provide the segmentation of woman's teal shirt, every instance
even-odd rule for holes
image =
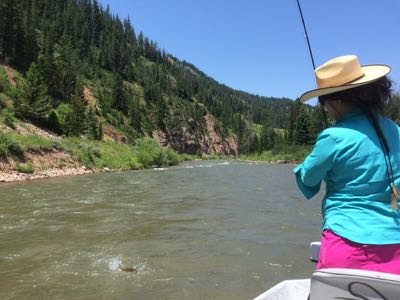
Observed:
[[[365,244],[400,244],[400,211],[393,210],[390,206],[391,195],[384,154],[374,128],[365,115],[357,108],[342,115],[335,125],[325,130],[319,135],[312,151],[305,161],[294,169],[298,186],[308,200],[319,192],[321,181],[324,180],[326,185],[326,194],[322,203],[323,229],[329,229],[338,235],[355,242]],[[379,122],[388,142],[391,153],[391,159],[396,186],[400,188],[400,130],[398,125],[390,119],[380,116]]]

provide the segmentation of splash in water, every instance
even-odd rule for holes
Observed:
[[[115,257],[111,258],[111,259],[109,263],[109,269],[112,271],[116,271],[120,268],[121,264],[121,260],[120,257]]]

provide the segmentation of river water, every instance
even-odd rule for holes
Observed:
[[[321,218],[320,211],[321,195],[307,202],[297,189],[292,173],[293,165],[277,165],[219,161],[194,161],[172,168],[56,178],[0,186],[0,299],[251,299],[283,279],[308,278],[315,267],[308,259],[309,242],[319,239]],[[137,268],[137,273],[119,271],[120,266]]]

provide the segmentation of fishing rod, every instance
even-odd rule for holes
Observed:
[[[305,23],[304,18],[299,0],[296,0],[297,2],[298,9],[301,19],[305,35],[312,64],[313,70],[314,72],[316,68],[315,64],[312,50],[308,34]],[[323,128],[324,124],[326,129],[328,126],[327,120],[326,113],[322,105],[320,105],[320,109],[323,117],[323,122],[321,119],[321,124]]]

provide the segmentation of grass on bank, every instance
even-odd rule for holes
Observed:
[[[255,153],[244,155],[240,155],[238,158],[241,160],[259,161],[274,162],[279,161],[292,162],[296,162],[304,160],[306,156],[311,152],[312,146],[298,145],[284,145],[286,146],[281,146],[273,149],[269,151],[264,151],[260,153]]]
[[[130,147],[127,145],[111,141],[96,141],[75,137],[63,138],[61,142],[61,149],[76,157],[86,168],[94,170],[100,170],[98,169],[108,168],[112,170],[127,170],[140,168],[140,163]]]
[[[161,147],[153,139],[140,139],[135,146],[120,143],[111,141],[96,141],[87,139],[83,137],[70,137],[59,139],[45,138],[34,134],[28,135],[22,135],[12,132],[0,132],[0,157],[12,156],[17,162],[17,171],[25,173],[33,173],[33,167],[30,163],[25,161],[25,152],[44,152],[53,150],[53,149],[67,152],[81,162],[87,169],[98,170],[106,168],[113,170],[125,170],[176,165],[181,161],[191,159],[186,155],[179,155],[173,150]]]

